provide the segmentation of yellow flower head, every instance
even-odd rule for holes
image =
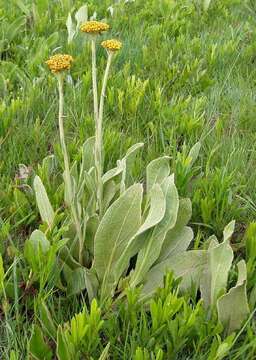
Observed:
[[[101,44],[106,50],[114,52],[120,50],[122,47],[122,43],[120,41],[113,39],[109,40],[107,40],[102,42]]]
[[[58,73],[62,71],[69,70],[71,67],[71,65],[74,60],[72,56],[65,54],[57,54],[55,55],[50,57],[49,60],[46,61],[46,63],[51,71],[53,72],[51,73]]]
[[[105,31],[109,30],[109,25],[105,23],[96,21],[87,21],[89,22],[84,23],[80,28],[81,31],[90,34],[99,34]]]

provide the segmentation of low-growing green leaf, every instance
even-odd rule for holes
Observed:
[[[86,289],[88,293],[90,300],[97,296],[98,282],[96,276],[97,275],[94,275],[93,271],[87,269],[83,267],[81,267],[72,271],[69,276],[67,282],[67,294],[69,295],[73,295],[81,293],[82,291]]]
[[[46,255],[50,248],[50,243],[46,237],[44,233],[43,233],[39,230],[35,230],[31,235],[29,239],[26,240],[25,245],[24,254],[27,260],[30,264],[34,270],[36,270],[42,260],[41,255]]]
[[[234,220],[232,221],[224,228],[223,235],[223,241],[225,242],[230,240],[232,235],[233,235],[235,228],[235,222]]]
[[[176,254],[156,265],[147,273],[145,280],[144,286],[142,289],[142,299],[151,296],[158,287],[163,287],[164,283],[164,276],[167,271],[173,271],[175,278],[182,278],[180,286],[183,290],[189,289],[192,285],[198,285],[205,265],[207,260],[207,252],[204,250],[190,250],[192,251],[187,251]]]
[[[97,273],[99,279],[102,284],[101,287],[102,296],[106,296],[111,294],[116,283],[113,272],[114,267],[125,249],[130,239],[135,235],[139,228],[141,223],[141,212],[142,194],[143,190],[141,184],[135,184],[124,192],[123,195],[112,204],[103,217],[100,223],[95,237],[94,254],[95,255],[93,267]]]
[[[199,142],[197,142],[191,149],[188,156],[190,160],[190,166],[194,166],[193,165],[197,159],[198,158],[201,147],[201,143]]]
[[[49,199],[44,186],[39,176],[35,176],[34,183],[34,187],[37,204],[42,220],[47,223],[47,224],[50,228],[53,224],[54,220],[54,212],[49,200]]]
[[[163,218],[159,224],[157,224],[153,230],[146,234],[145,239],[144,245],[140,251],[137,260],[135,269],[132,276],[130,285],[133,287],[140,283],[143,279],[145,275],[150,268],[157,260],[160,254],[162,245],[168,230],[172,229],[176,223],[179,205],[179,201],[178,194],[176,187],[174,183],[174,176],[168,176],[162,185],[163,192],[165,196],[166,202],[166,207],[165,214]]]
[[[190,199],[180,199],[179,204],[179,208],[177,216],[177,220],[173,229],[169,230],[167,233],[162,246],[161,252],[157,261],[157,262],[161,262],[167,258],[175,253],[181,252],[187,250],[188,247],[193,238],[193,233],[192,229],[186,226],[191,217],[192,213],[192,207]]]
[[[226,327],[228,334],[229,334],[238,329],[239,329],[248,316],[250,311],[247,298],[246,285],[246,281],[247,277],[246,272],[246,264],[244,260],[242,260],[237,264],[238,270],[238,278],[236,286],[231,288],[228,293],[220,297],[217,302],[218,317],[222,324]]]
[[[213,242],[209,247],[207,255],[208,259],[201,281],[200,287],[202,299],[204,300],[205,307],[214,306],[218,298],[226,289],[229,271],[231,267],[233,258],[233,251],[228,241],[224,241],[216,246]]]
[[[152,188],[156,183],[160,184],[169,176],[170,172],[170,168],[169,164],[170,160],[168,156],[164,156],[151,161],[147,167],[146,172],[146,185],[147,193],[149,193]]]
[[[115,274],[116,279],[119,279],[122,274],[127,268],[131,257],[137,254],[143,244],[144,234],[155,226],[160,223],[163,218],[165,214],[166,208],[166,203],[165,196],[159,184],[155,184],[151,190],[150,195],[150,208],[146,218],[144,222],[140,227],[136,234],[129,241],[124,251],[113,270]]]

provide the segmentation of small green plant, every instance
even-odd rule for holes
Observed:
[[[116,40],[103,41],[102,46],[107,50],[108,58],[102,85],[100,100],[98,102],[98,91],[96,57],[96,41],[102,31],[108,30],[108,24],[92,21],[81,26],[81,30],[90,36],[92,51],[92,70],[95,130],[95,136],[86,141],[82,149],[82,164],[75,163],[71,165],[65,141],[63,118],[64,100],[63,86],[65,70],[69,69],[73,60],[70,55],[55,55],[46,62],[57,78],[59,93],[59,122],[60,140],[64,163],[64,182],[66,211],[64,225],[69,227],[64,239],[54,243],[59,252],[68,294],[74,294],[86,289],[90,300],[97,296],[103,301],[124,291],[127,286],[134,288],[143,283],[148,272],[154,264],[178,252],[185,251],[193,237],[192,230],[186,226],[192,213],[189,199],[179,199],[173,176],[170,172],[169,158],[165,156],[154,160],[146,167],[146,186],[144,191],[142,184],[138,183],[132,185],[129,170],[134,157],[143,144],[139,143],[130,148],[124,158],[118,161],[116,167],[104,173],[102,137],[103,137],[103,114],[107,83],[112,60],[116,52],[121,48],[122,44]],[[38,207],[43,221],[46,227],[46,234],[36,231],[26,243],[26,250],[35,247],[39,262],[35,264],[37,257],[33,256],[33,251],[26,251],[26,257],[32,268],[32,272],[42,277],[43,269],[49,269],[42,259],[49,259],[48,252],[51,246],[45,235],[53,236],[56,219],[56,214],[51,205],[41,179],[37,175],[33,183]],[[137,255],[136,263],[130,268],[131,261]],[[192,157],[193,162],[199,153],[197,149]],[[43,265],[37,268],[39,263]]]
[[[233,253],[229,240],[234,230],[234,221],[224,229],[224,241],[220,245],[215,237],[210,238],[207,250],[187,250],[193,238],[193,231],[187,224],[191,216],[191,204],[189,199],[180,199],[174,181],[174,174],[170,174],[170,158],[165,156],[152,160],[146,168],[146,176],[145,187],[140,183],[131,184],[129,167],[137,151],[144,145],[139,143],[131,147],[123,159],[117,161],[116,167],[104,173],[103,124],[104,106],[108,78],[111,64],[115,54],[123,46],[118,40],[107,40],[102,42],[102,46],[107,50],[108,57],[99,102],[98,95],[96,46],[98,36],[109,29],[108,24],[95,21],[89,21],[81,26],[81,30],[88,35],[91,42],[93,95],[94,105],[95,137],[89,138],[82,147],[82,163],[75,162],[71,165],[65,141],[64,124],[64,93],[63,88],[66,70],[70,70],[73,59],[70,55],[55,55],[46,62],[51,70],[57,77],[59,93],[59,127],[61,148],[64,162],[64,171],[63,176],[66,208],[63,225],[60,230],[56,220],[57,216],[49,200],[41,179],[37,175],[33,183],[38,207],[45,226],[45,234],[37,229],[27,241],[25,247],[25,255],[32,269],[31,278],[40,278],[41,290],[46,283],[47,275],[56,267],[55,263],[59,262],[65,281],[61,286],[71,296],[85,290],[90,301],[98,297],[102,304],[110,298],[125,296],[127,287],[133,289],[142,285],[141,300],[152,296],[157,288],[162,285],[165,272],[171,270],[177,278],[182,277],[181,288],[185,290],[199,287],[205,307],[212,310],[217,308],[219,319],[229,333],[239,328],[249,312],[246,291],[246,270],[244,260],[238,263],[238,284],[227,292],[227,283],[229,271],[232,265]],[[181,176],[185,185],[193,164],[198,156],[201,143],[197,143],[191,150],[184,161],[187,169]],[[239,306],[240,310],[235,313],[229,311],[234,306]],[[53,236],[57,231],[57,241]],[[52,240],[47,240],[48,233]],[[55,259],[58,252],[59,260]]]

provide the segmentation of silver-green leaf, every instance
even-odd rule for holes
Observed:
[[[34,183],[33,182],[36,199],[37,205],[43,222],[46,222],[49,227],[53,226],[54,218],[54,212],[49,200],[49,199],[44,186],[39,176],[35,176]]]
[[[164,283],[164,276],[167,271],[173,271],[175,278],[182,278],[180,286],[182,290],[187,290],[193,285],[199,285],[199,281],[204,267],[206,263],[207,259],[205,250],[193,250],[189,251],[183,252],[170,257],[162,262],[156,265],[150,270],[146,276],[144,286],[142,289],[142,298],[146,298],[151,296],[158,287],[163,287]]]
[[[169,164],[170,160],[168,156],[164,156],[151,161],[147,167],[146,172],[146,183],[147,193],[149,193],[155,183],[162,184],[165,179],[169,176],[170,172],[170,168]]]
[[[219,296],[226,291],[227,282],[228,278],[228,274],[232,264],[233,256],[233,251],[228,241],[224,241],[216,246],[213,242],[209,247],[207,255],[208,259],[207,262],[207,266],[205,267],[204,274],[201,280],[200,288],[205,307],[214,306]]]
[[[246,285],[247,274],[246,273],[246,264],[244,260],[242,260],[237,264],[238,270],[238,278],[236,286],[231,288],[228,293],[220,297],[217,302],[217,306],[218,316],[221,323],[226,327],[228,334],[229,334],[238,329],[239,329],[248,316],[250,311],[247,298]]]
[[[144,245],[140,251],[138,257],[136,265],[135,270],[131,278],[131,287],[138,285],[143,279],[145,275],[150,268],[157,260],[160,254],[162,245],[164,241],[166,235],[169,230],[174,227],[177,219],[179,204],[178,192],[174,183],[174,176],[168,176],[162,185],[162,189],[164,193],[166,200],[166,209],[165,214],[161,222],[155,226],[156,227],[145,236],[145,241]]]
[[[113,270],[117,262],[126,248],[129,241],[137,232],[141,224],[141,208],[143,188],[141,184],[135,184],[125,191],[122,196],[113,203],[106,212],[100,223],[95,236],[94,253],[95,258],[94,259],[93,267],[96,272],[101,283],[101,296],[104,297],[112,294],[117,280],[114,276]]]

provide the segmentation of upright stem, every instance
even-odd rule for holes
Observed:
[[[92,74],[93,90],[94,108],[94,113],[95,123],[97,123],[98,119],[98,98],[97,79],[97,73],[96,54],[96,40],[93,36],[91,43],[92,49]]]
[[[72,184],[70,172],[68,155],[66,146],[65,141],[64,127],[63,123],[64,111],[64,99],[63,84],[64,80],[62,74],[58,74],[60,75],[57,75],[59,92],[59,130],[60,140],[64,161],[64,166],[65,176],[67,195],[67,201],[69,206],[71,205],[73,197],[72,190]]]
[[[102,144],[102,129],[103,117],[104,103],[106,95],[106,90],[109,73],[110,68],[112,59],[113,57],[113,52],[109,52],[108,56],[107,63],[103,80],[102,87],[101,95],[100,99],[99,116],[99,122],[100,136],[100,140]]]
[[[102,203],[103,193],[102,174],[103,170],[102,157],[102,150],[101,131],[102,133],[101,127],[99,121],[98,95],[97,82],[97,75],[96,52],[96,40],[94,36],[91,43],[92,45],[92,77],[93,87],[94,109],[95,131],[95,155],[94,153],[95,159],[96,176],[97,190],[97,201],[99,212],[100,218],[102,215]]]
[[[71,177],[70,170],[68,154],[65,141],[65,137],[63,120],[64,114],[64,94],[63,87],[64,79],[62,73],[57,75],[59,94],[59,130],[60,140],[64,161],[64,179],[66,187],[67,195],[67,205],[70,206],[71,212],[72,217],[75,225],[79,241],[79,261],[82,266],[83,263],[83,254],[84,240],[76,208],[73,200],[74,197]]]
[[[95,157],[96,167],[98,178],[97,197],[99,206],[99,210],[100,218],[103,214],[102,204],[103,194],[103,185],[102,181],[103,163],[102,159],[103,155],[103,121],[104,99],[105,101],[107,82],[110,68],[113,55],[112,53],[109,53],[106,67],[103,80],[101,94],[100,99],[100,103],[98,116],[98,120],[96,126],[96,130],[95,153]]]

